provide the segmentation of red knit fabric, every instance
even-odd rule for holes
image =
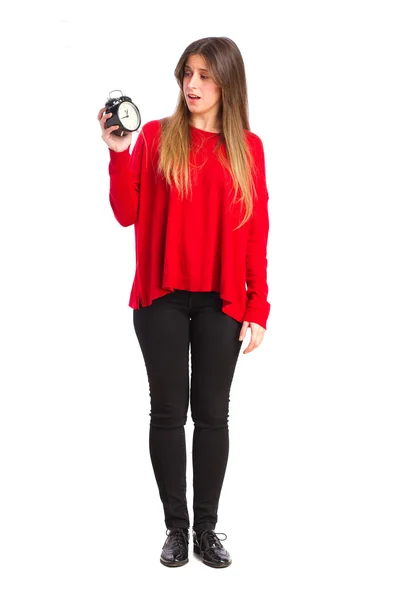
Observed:
[[[175,185],[169,186],[157,169],[161,128],[160,120],[153,120],[143,125],[130,155],[129,148],[122,152],[109,151],[110,203],[115,217],[122,226],[135,225],[136,270],[128,305],[134,309],[150,305],[153,300],[179,289],[191,291],[218,291],[222,300],[222,311],[237,321],[255,322],[265,328],[269,312],[266,253],[269,228],[268,203],[264,153],[262,141],[255,133],[245,130],[246,139],[256,160],[258,172],[255,180],[258,198],[253,195],[254,213],[245,225],[234,231],[245,214],[237,201],[232,205],[234,195],[231,177],[214,152],[220,134],[205,131],[191,126],[191,150],[190,154],[192,194],[183,200],[179,197]],[[221,150],[226,158],[226,149],[224,143]]]

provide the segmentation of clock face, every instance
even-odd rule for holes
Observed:
[[[118,108],[118,116],[124,126],[129,130],[133,131],[137,129],[139,124],[139,116],[137,111],[133,104],[127,101],[123,101]]]

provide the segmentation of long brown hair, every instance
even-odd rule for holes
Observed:
[[[170,185],[174,182],[180,196],[187,195],[192,188],[190,174],[189,156],[191,141],[189,120],[190,114],[183,92],[183,84],[185,65],[189,56],[198,54],[203,58],[215,82],[221,89],[221,102],[218,119],[221,124],[221,130],[216,148],[217,157],[231,174],[234,191],[234,202],[241,202],[245,212],[244,218],[237,228],[241,227],[251,216],[253,208],[252,194],[255,189],[253,177],[254,160],[246,140],[245,130],[249,130],[247,85],[243,59],[237,45],[228,37],[206,37],[193,42],[185,49],[176,66],[174,74],[180,88],[180,93],[175,112],[171,116],[161,119],[161,134],[158,170]],[[225,142],[227,162],[221,151],[222,142]],[[236,200],[240,188],[241,196]]]

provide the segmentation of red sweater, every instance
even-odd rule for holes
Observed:
[[[134,309],[150,305],[154,299],[180,289],[191,291],[218,291],[222,300],[222,311],[237,321],[255,322],[265,328],[269,312],[266,251],[269,227],[268,208],[268,192],[266,183],[264,151],[262,141],[255,133],[244,130],[259,169],[255,182],[259,198],[253,197],[254,214],[242,227],[233,231],[245,214],[239,211],[240,203],[231,204],[234,195],[232,181],[228,171],[213,152],[219,135],[190,126],[192,143],[190,155],[193,193],[183,200],[179,198],[175,185],[169,186],[162,175],[156,173],[161,124],[157,119],[143,124],[130,155],[129,148],[122,152],[109,151],[110,203],[115,217],[122,226],[135,225],[136,270],[128,305]],[[223,154],[226,158],[226,149],[223,143]]]

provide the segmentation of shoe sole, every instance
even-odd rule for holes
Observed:
[[[194,554],[206,565],[215,568],[225,568],[231,565],[232,561],[232,559],[227,563],[219,563],[217,564],[209,561],[202,556],[199,548],[195,546],[194,545],[193,550]]]
[[[183,561],[168,562],[163,560],[164,559],[160,558],[160,562],[165,566],[170,567],[178,567],[183,566],[189,562],[189,559],[187,559]]]

